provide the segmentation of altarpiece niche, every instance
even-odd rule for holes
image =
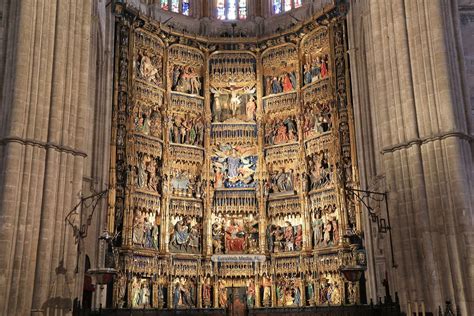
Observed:
[[[187,37],[124,8],[116,17],[115,88],[112,149],[111,190],[109,201],[108,228],[116,237],[113,242],[116,251],[115,265],[119,273],[113,284],[114,305],[119,308],[224,308],[235,303],[252,308],[267,306],[293,307],[359,303],[360,283],[348,281],[341,276],[340,268],[346,265],[364,264],[360,250],[345,239],[348,234],[359,234],[361,230],[358,205],[345,194],[344,187],[357,187],[352,111],[348,89],[346,33],[343,10],[335,5],[328,14],[306,22],[291,33],[255,41],[221,39],[211,43],[204,39]]]

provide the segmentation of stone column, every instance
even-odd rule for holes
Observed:
[[[62,1],[58,2],[24,0],[10,2],[11,15],[6,19],[12,36],[5,39],[7,49],[5,73],[11,78],[5,84],[1,103],[7,106],[2,111],[2,118],[0,162],[2,166],[0,177],[0,225],[0,313],[7,315],[23,315],[59,308],[50,303],[50,297],[62,298],[66,304],[58,313],[67,313],[72,306],[76,279],[74,271],[78,254],[71,227],[65,223],[66,214],[77,204],[82,185],[84,157],[84,117],[89,99],[89,74],[91,10],[91,0],[76,2]]]
[[[424,302],[429,312],[436,312],[438,306],[449,300],[459,307],[461,314],[472,315],[474,307],[473,294],[474,290],[473,273],[474,259],[467,254],[474,244],[472,207],[473,203],[472,170],[472,113],[467,102],[459,37],[458,17],[455,2],[443,0],[395,1],[370,0],[353,3],[350,25],[353,89],[357,135],[368,135],[359,138],[358,147],[360,153],[361,183],[367,187],[383,176],[389,194],[395,256],[398,268],[388,270],[392,289],[399,292],[403,307],[409,301]],[[387,267],[391,267],[390,254],[386,250]],[[375,280],[370,286],[381,287],[381,280]]]
[[[65,223],[66,215],[78,201],[82,185],[84,157],[84,116],[89,103],[89,73],[91,10],[91,1],[69,2],[40,2],[24,0],[11,2],[13,17],[7,21],[15,26],[16,35],[7,39],[6,45],[15,48],[7,55],[6,72],[13,78],[8,84],[8,92],[2,95],[3,113],[6,118],[1,137],[1,156],[2,172],[0,176],[0,207],[1,211],[0,248],[2,255],[0,261],[0,313],[8,315],[21,315],[53,309],[50,298],[58,297],[72,303],[76,279],[74,271],[77,254],[72,228]]]

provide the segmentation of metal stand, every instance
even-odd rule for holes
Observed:
[[[370,217],[373,223],[377,223],[378,228],[379,232],[384,234],[388,232],[392,262],[392,267],[397,268],[398,266],[395,260],[393,246],[392,235],[391,231],[392,229],[390,221],[390,215],[388,201],[388,192],[380,192],[365,190],[356,189],[347,187],[345,187],[345,191],[351,194],[367,208]],[[370,204],[366,202],[365,198],[370,199],[380,202],[384,201],[387,215],[387,219],[380,217],[377,213],[374,208],[369,205]],[[375,196],[381,197],[381,199],[377,199]]]

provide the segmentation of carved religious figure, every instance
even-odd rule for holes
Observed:
[[[195,67],[184,65],[174,65],[171,71],[171,90],[184,93],[196,95],[201,95],[202,88],[202,84],[199,72]]]
[[[155,66],[155,57],[153,61],[152,60],[152,59],[144,53],[143,54],[138,56],[138,71],[139,77],[143,78],[145,80],[150,83],[158,85],[161,84],[162,80],[160,72],[160,70],[156,64]],[[157,57],[160,58],[162,57]]]
[[[293,194],[295,191],[295,177],[293,169],[285,170],[285,167],[280,170],[275,170],[270,173],[270,178],[269,182],[271,183],[270,188],[270,194],[283,193],[289,193]]]
[[[333,283],[329,285],[327,292],[327,300],[328,304],[335,305],[339,305],[341,302],[341,291],[337,282],[333,282]]]
[[[243,226],[237,222],[237,220],[232,218],[229,223],[225,230],[225,247],[226,253],[236,252],[243,253],[245,246],[245,232]]]
[[[255,283],[253,279],[251,279],[248,281],[247,282],[246,299],[247,307],[253,307],[255,303]]]
[[[148,279],[140,279],[135,276],[132,279],[131,289],[132,303],[132,308],[141,308],[150,307],[150,285]]]
[[[204,138],[204,125],[201,118],[196,117],[182,116],[174,115],[171,119],[171,123],[169,131],[170,141],[174,143],[198,146],[203,146]]]
[[[329,205],[322,208],[318,208],[315,213],[315,217],[312,224],[313,236],[313,243],[314,247],[324,247],[337,245],[340,239],[339,234],[339,224],[337,212],[335,205]]]
[[[200,251],[201,243],[201,228],[200,223],[188,216],[184,216],[183,218],[177,220],[174,225],[172,225],[170,237],[170,250],[174,251],[183,252],[196,253]]]
[[[116,286],[117,290],[117,308],[121,308],[125,306],[125,300],[127,277],[125,273],[120,272],[117,274],[116,281],[114,287],[115,288]]]
[[[271,293],[272,281],[270,277],[265,276],[262,281],[263,291],[263,306],[267,307],[271,305]]]
[[[214,96],[213,101],[213,119],[215,122],[219,122],[222,121],[222,107],[220,99],[220,95],[217,90],[213,95]]]
[[[160,179],[157,167],[158,167],[158,159],[157,159],[147,154],[138,153],[136,170],[137,174],[136,179],[136,184],[138,188],[143,189],[149,191],[158,191],[158,184]]]
[[[137,245],[142,246],[144,243],[144,237],[143,233],[144,229],[144,225],[142,213],[138,210],[135,211],[135,212],[133,228],[133,243]]]
[[[266,123],[265,132],[265,143],[268,145],[273,145],[284,144],[290,142],[294,142],[298,140],[298,131],[295,117],[287,117],[283,119],[276,118],[270,120]]]
[[[258,252],[259,231],[258,230],[258,220],[256,219],[246,219],[244,225],[246,240],[245,245],[246,243],[246,248],[247,252],[253,253]]]
[[[286,307],[292,307],[301,306],[301,291],[300,287],[301,283],[298,278],[292,278],[285,276],[276,281],[276,292],[277,306]]]
[[[293,228],[290,222],[286,222],[286,227],[284,228],[285,246],[285,250],[288,251],[294,251],[294,235]]]
[[[246,107],[247,121],[255,121],[255,117],[256,107],[257,107],[255,101],[253,97],[252,96],[248,102],[247,100]]]
[[[305,85],[310,83],[312,82],[311,65],[309,63],[305,63],[303,67],[304,67],[303,74],[303,81]]]
[[[315,302],[314,297],[314,291],[313,278],[310,276],[308,276],[306,280],[306,295],[307,303],[309,306],[313,306]]]
[[[223,227],[221,221],[218,220],[218,221],[212,224],[212,238],[213,252],[217,254],[222,253],[224,249],[224,232]]]
[[[148,176],[146,170],[146,163],[145,161],[146,159],[144,155],[138,157],[137,172],[137,186],[140,188],[144,188],[147,184],[148,180]]]
[[[272,252],[299,251],[302,249],[303,239],[303,232],[301,223],[293,226],[290,221],[286,221],[283,227],[279,225],[270,224],[267,228],[267,242],[269,251]]]
[[[195,295],[196,293],[195,284],[191,278],[180,277],[182,278],[176,278],[174,285],[173,292],[173,308],[186,308],[195,307],[196,299]]]
[[[254,176],[256,169],[257,156],[255,156],[255,147],[248,147],[227,145],[223,145],[215,149],[215,155],[212,159],[214,174],[214,188],[236,188],[255,187],[255,183]]]
[[[190,180],[192,177],[187,171],[177,170],[175,170],[171,180],[171,186],[175,195],[185,195],[190,187]]]
[[[284,92],[290,92],[294,91],[297,87],[297,83],[295,71],[283,71],[278,74],[266,76],[264,77],[265,91],[265,95],[267,96],[272,94],[276,94]]]
[[[228,176],[230,181],[232,181],[236,178],[238,177],[238,170],[240,162],[240,157],[238,157],[236,149],[233,149],[231,154],[227,159],[228,168],[227,173]]]
[[[315,213],[315,218],[312,224],[313,234],[313,244],[315,247],[319,245],[322,241],[323,231],[323,222],[320,208],[316,214]]]
[[[318,102],[314,104],[309,103],[305,104],[304,108],[303,127],[303,131],[305,138],[310,138],[317,135],[328,132],[332,129],[331,111],[330,106],[330,102]]]
[[[327,78],[329,76],[328,59],[328,55],[320,52],[317,49],[315,53],[307,54],[304,56],[303,71],[303,82],[305,85],[316,82],[316,81]]]
[[[331,177],[331,173],[330,166],[328,160],[328,156],[327,152],[323,152],[318,154],[314,154],[308,161],[308,165],[310,174],[309,176],[310,184],[312,190],[318,189],[326,186],[330,183]]]
[[[225,281],[221,279],[218,282],[218,297],[219,307],[224,308],[228,307],[227,306],[227,297],[228,299],[227,293],[227,289],[225,285]]]
[[[211,297],[212,289],[210,277],[205,277],[204,280],[202,287],[202,291],[203,307],[207,308],[211,306]]]
[[[150,116],[151,121],[150,124],[150,134],[155,137],[160,138],[162,137],[162,116],[159,110],[152,110]]]
[[[230,120],[250,121],[254,121],[253,117],[256,110],[255,98],[254,96],[256,89],[253,84],[249,86],[238,86],[232,83],[227,87],[211,87],[211,91],[213,94],[213,100],[214,122],[224,122]]]
[[[294,306],[301,306],[301,294],[300,285],[301,281],[299,280],[295,280],[294,285],[293,292],[294,290],[294,300],[293,302]]]
[[[224,186],[224,174],[222,166],[215,166],[214,169],[214,188],[216,189],[223,188]]]

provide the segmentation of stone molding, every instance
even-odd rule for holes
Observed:
[[[474,22],[474,5],[461,5],[459,6],[460,20],[462,25],[465,25]]]
[[[461,23],[462,25],[466,25],[470,23],[474,22],[474,13],[465,13],[461,12],[460,17]]]
[[[454,137],[467,140],[471,143],[474,138],[473,136],[462,132],[452,131],[454,132],[447,132],[434,135],[428,137],[420,138],[413,139],[406,142],[386,147],[382,149],[380,153],[383,154],[391,153],[395,151],[411,147],[413,145],[420,145],[439,140],[442,140],[447,138]]]
[[[71,154],[74,156],[87,157],[87,155],[85,152],[66,146],[62,145],[52,142],[44,142],[36,140],[10,136],[12,137],[6,137],[0,140],[0,145],[4,146],[10,143],[14,142],[26,145],[36,146],[41,148],[48,149],[52,148],[59,152],[63,152]]]

